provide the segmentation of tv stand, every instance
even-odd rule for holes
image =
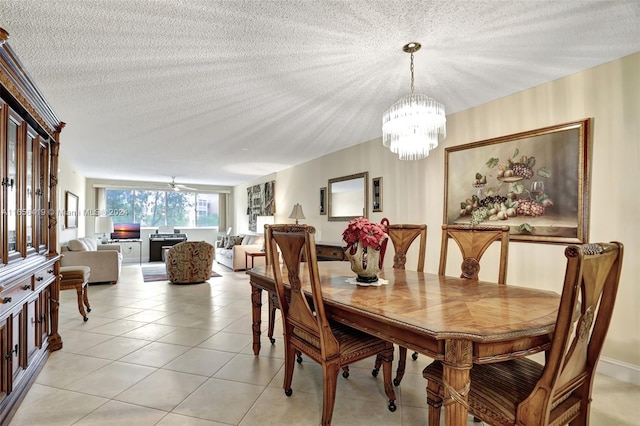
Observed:
[[[135,262],[135,257],[138,257],[139,264],[142,265],[142,239],[114,239],[109,241],[110,243],[119,244],[121,247],[121,251],[123,255],[123,261],[127,263],[131,261]],[[138,256],[135,256],[137,250]]]

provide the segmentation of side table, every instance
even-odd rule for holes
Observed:
[[[249,269],[248,264],[248,258],[251,257],[251,268],[255,267],[254,266],[254,258],[257,257],[264,257],[266,256],[266,252],[245,252],[245,269],[247,270]]]

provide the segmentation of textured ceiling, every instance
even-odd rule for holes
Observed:
[[[0,24],[10,35],[9,42],[66,126],[62,134],[62,152],[85,177],[166,182],[174,175],[179,183],[235,185],[380,136],[382,114],[391,104],[410,91],[409,55],[400,50],[409,41],[421,42],[424,48],[415,54],[415,89],[444,103],[448,115],[629,54],[640,51],[640,2],[611,0],[447,1],[338,1],[56,0],[0,0]]]

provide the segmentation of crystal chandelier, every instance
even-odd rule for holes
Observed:
[[[391,152],[398,154],[401,160],[417,160],[429,156],[429,151],[437,147],[439,140],[446,137],[446,119],[444,106],[436,100],[426,95],[420,94],[414,94],[414,66],[413,62],[414,52],[418,51],[421,47],[420,43],[413,42],[403,46],[403,51],[411,54],[411,94],[403,97],[393,104],[383,115],[383,145],[389,148]]]

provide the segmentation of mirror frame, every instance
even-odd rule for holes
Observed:
[[[327,205],[328,211],[328,221],[350,221],[350,220],[361,216],[362,215],[350,216],[337,216],[333,215],[333,207],[332,192],[333,184],[346,181],[363,178],[364,187],[363,190],[364,199],[363,212],[362,216],[368,218],[368,202],[369,204],[368,195],[369,191],[368,172],[364,172],[341,177],[329,179],[327,189],[328,201]]]

